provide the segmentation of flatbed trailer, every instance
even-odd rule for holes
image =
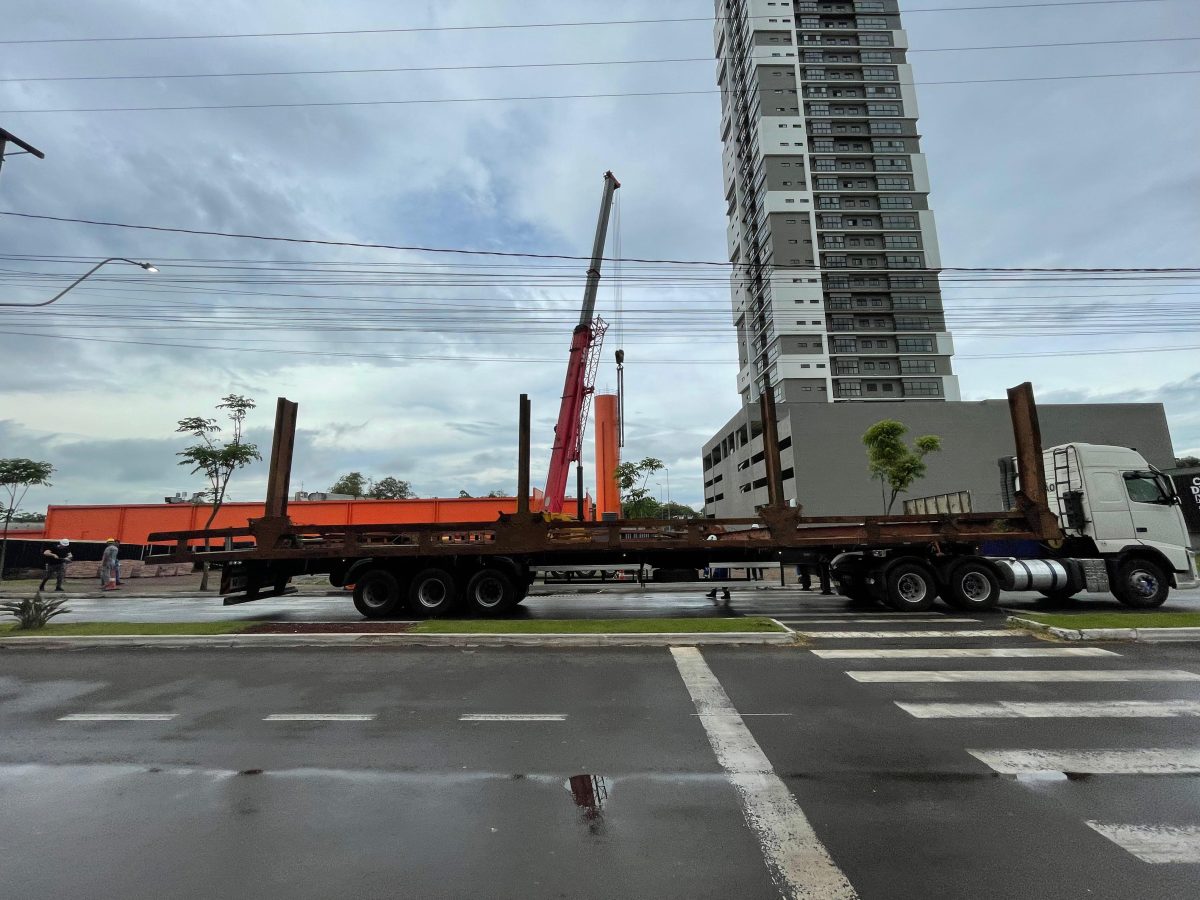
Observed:
[[[760,399],[769,500],[756,517],[727,519],[579,521],[528,512],[530,401],[521,395],[517,512],[490,523],[313,526],[293,522],[286,512],[298,406],[282,397],[278,401],[265,514],[242,528],[155,533],[149,541],[173,545],[163,560],[219,563],[226,606],[289,593],[290,578],[303,574],[327,574],[334,586],[354,586],[354,605],[367,618],[452,614],[466,605],[474,615],[502,616],[525,598],[535,567],[637,565],[677,569],[707,567],[712,561],[793,564],[818,562],[831,565],[841,592],[851,597],[879,599],[896,610],[928,609],[938,594],[958,608],[981,609],[996,605],[1001,588],[1022,586],[1061,592],[1095,587],[1101,574],[1124,577],[1124,570],[1071,565],[1030,573],[981,556],[984,544],[1034,542],[1051,558],[1067,537],[1049,504],[1039,425],[1031,384],[1026,383],[1008,391],[1021,485],[1011,510],[945,515],[845,516],[808,517],[784,503],[773,395],[768,389]],[[1174,581],[1158,562],[1158,581]]]

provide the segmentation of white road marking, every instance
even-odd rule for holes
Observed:
[[[331,722],[372,721],[376,719],[376,714],[272,714],[264,717],[263,721],[272,722],[326,721]]]
[[[705,662],[698,649],[693,647],[672,647],[671,652],[716,756],[738,793],[747,823],[758,839],[773,880],[786,897],[852,900],[858,896],[845,875],[831,858],[787,787],[774,772],[769,761],[743,722],[720,683]]]
[[[1157,864],[1166,863],[1200,863],[1200,826],[1158,826],[1102,823],[1094,821],[1087,821],[1088,826],[1144,862]]]
[[[809,651],[823,659],[911,659],[934,658],[1030,658],[1118,656],[1122,655],[1106,649],[1094,647],[1029,647],[1025,648],[938,648],[916,649],[816,649]]]
[[[922,619],[905,618],[835,619],[794,619],[790,617],[776,616],[777,620],[786,624],[812,625],[819,624],[837,624],[841,625],[854,624],[930,624],[953,623],[969,623],[976,624],[982,621],[976,619],[943,617]]]
[[[72,722],[103,722],[107,721],[122,722],[163,722],[173,720],[177,714],[152,713],[78,713],[60,717],[57,721]]]
[[[459,721],[468,722],[507,722],[511,721],[524,722],[565,721],[567,714],[467,714],[459,717]]]
[[[1023,774],[1043,772],[1068,772],[1086,774],[1128,774],[1132,775],[1191,774],[1200,773],[1200,750],[1182,748],[1178,749],[1092,750],[967,750],[972,755],[1000,774]]]
[[[950,631],[933,630],[927,631],[797,631],[796,633],[806,637],[819,638],[854,639],[862,638],[869,639],[891,639],[895,638],[906,639],[926,638],[1003,637],[1026,637],[1024,633],[1006,630],[984,629],[963,629]]]
[[[897,702],[898,706],[918,718],[1145,718],[1200,717],[1200,701],[1178,700],[1167,701],[1023,702],[1004,701],[977,703],[913,703]]]
[[[1086,670],[909,670],[887,671],[852,671],[845,673],[857,681],[867,683],[1019,682],[1135,682],[1144,681],[1165,682],[1200,681],[1200,675],[1180,670]]]

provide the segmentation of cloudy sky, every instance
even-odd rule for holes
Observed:
[[[47,216],[342,242],[587,256],[605,169],[621,178],[620,251],[626,258],[721,261],[726,247],[709,0],[518,2],[204,2],[8,0],[3,41],[0,57],[0,125],[45,150],[46,160],[11,156],[0,175],[0,210]],[[536,484],[547,456],[569,340],[580,300],[584,263],[271,242],[84,225],[0,215],[0,301],[42,301],[100,257],[152,259],[160,274],[114,265],[50,308],[0,311],[0,455],[50,460],[57,468],[54,487],[32,491],[26,504],[151,501],[203,485],[176,464],[178,418],[206,414],[226,392],[257,398],[249,431],[266,449],[276,395],[301,403],[294,486],[319,491],[348,469],[409,479],[423,497],[514,489],[517,394],[533,397]],[[944,264],[965,267],[1194,267],[1200,265],[1200,75],[1127,75],[1195,69],[1200,41],[1094,42],[1200,36],[1196,0],[919,13],[918,8],[984,4],[904,0],[931,180]],[[1003,396],[1003,388],[1029,378],[1044,401],[1140,400],[1165,402],[1177,452],[1200,452],[1200,287],[1192,276],[1105,282],[955,282],[946,289],[964,399]],[[614,386],[611,349],[626,349],[627,457],[657,456],[668,462],[674,499],[701,502],[699,446],[737,410],[736,352],[721,268],[624,263],[620,298],[609,279],[597,310],[611,323],[597,387]],[[442,30],[341,35],[104,42],[67,39],[434,27]],[[462,27],[651,18],[695,21],[509,29]],[[236,476],[234,499],[262,497],[263,467]],[[169,78],[164,76],[396,68],[410,71]],[[950,49],[1067,41],[1088,46],[995,50]],[[1120,73],[1123,77],[1018,81],[1000,79]]]

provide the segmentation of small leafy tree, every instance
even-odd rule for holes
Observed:
[[[368,496],[374,499],[391,500],[414,499],[416,495],[413,491],[409,482],[389,476],[373,483],[368,492]]]
[[[361,472],[353,471],[335,480],[334,484],[328,489],[330,493],[349,495],[357,499],[367,495],[367,479]]]
[[[1196,467],[1200,466],[1200,457],[1193,456],[1188,456],[1178,457],[1175,461],[1176,467],[1183,468]]]
[[[927,467],[924,458],[928,453],[941,451],[941,438],[932,434],[916,438],[914,449],[910,449],[904,441],[904,436],[908,431],[908,427],[895,420],[883,420],[870,427],[861,438],[867,449],[868,467],[872,477],[880,480],[882,486],[890,490],[890,496],[886,499],[884,513],[889,515],[899,494],[906,491],[918,479],[926,475]]]
[[[194,417],[179,420],[176,432],[190,434],[199,441],[177,453],[181,458],[179,465],[192,465],[192,474],[201,473],[209,484],[204,493],[212,503],[212,510],[205,526],[206,530],[212,525],[224,501],[229,481],[234,472],[262,458],[256,445],[243,441],[243,429],[246,416],[256,405],[253,399],[230,393],[215,407],[219,410],[224,410],[231,423],[231,440],[222,441],[215,437],[223,431],[214,418]],[[206,561],[202,567],[201,591],[208,590],[209,566]]]
[[[615,473],[621,493],[622,505],[622,514],[624,518],[645,518],[653,516],[659,505],[650,494],[646,486],[649,477],[664,468],[664,463],[655,457],[646,457],[638,463],[628,461],[620,463],[617,467]]]
[[[467,499],[472,498],[472,495],[464,489],[460,489],[458,496],[461,499]]]
[[[31,485],[50,486],[50,478],[54,470],[50,463],[23,458],[0,459],[0,516],[3,520],[3,533],[0,539],[0,581],[3,581],[9,529],[11,522],[19,517],[19,507]]]
[[[507,496],[506,493],[498,490],[493,490],[488,492],[486,496],[488,498],[502,498]]]

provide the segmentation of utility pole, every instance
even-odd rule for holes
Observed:
[[[32,155],[40,159],[44,159],[44,153],[35,147],[0,127],[0,169],[2,169],[4,161],[7,157],[26,154]],[[21,149],[15,151],[7,152],[7,146],[10,142]]]

